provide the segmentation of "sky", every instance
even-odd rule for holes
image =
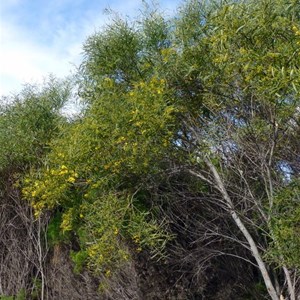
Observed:
[[[64,77],[70,75],[80,63],[82,55],[82,45],[88,36],[98,31],[110,22],[111,16],[105,13],[105,9],[110,9],[122,15],[133,18],[139,14],[139,10],[143,7],[141,0],[51,0],[1,0],[0,5],[0,96],[17,93],[21,90],[24,83],[39,83],[51,73],[59,77]],[[167,15],[172,16],[182,1],[178,0],[157,0],[162,11]]]

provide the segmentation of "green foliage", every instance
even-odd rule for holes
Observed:
[[[95,89],[99,90],[98,84],[104,76],[117,81],[121,84],[130,82],[134,78],[140,78],[138,60],[138,56],[140,49],[140,41],[135,29],[127,22],[118,18],[101,33],[91,36],[84,45],[85,57],[81,68],[85,81],[83,87],[85,99],[91,101],[96,95],[90,92]]]
[[[39,299],[40,297],[42,285],[41,279],[39,278],[33,278],[32,282],[33,286],[31,293],[31,299],[36,300],[34,299]]]
[[[215,112],[227,106],[238,105],[238,100],[256,94],[262,104],[265,100],[271,105],[282,106],[285,98],[293,95],[293,99],[299,98],[299,70],[298,66],[300,52],[298,29],[299,6],[296,2],[286,3],[279,1],[256,1],[234,2],[214,7],[206,8],[197,1],[191,1],[182,11],[182,16],[179,20],[177,29],[178,47],[183,47],[181,61],[188,75],[196,73],[205,91],[203,102]],[[200,21],[200,26],[193,26],[197,23],[195,19]],[[206,15],[205,10],[210,10]]]
[[[83,251],[73,255],[74,261],[79,261],[77,270],[82,264],[82,258],[88,256],[87,265],[96,272],[105,272],[112,269],[122,261],[127,260],[130,255],[124,246],[124,239],[134,239],[138,251],[148,247],[156,254],[162,253],[168,237],[163,231],[160,225],[152,217],[151,212],[141,211],[135,205],[134,198],[135,190],[139,188],[137,182],[140,178],[146,180],[147,176],[160,172],[167,152],[171,146],[175,125],[175,119],[176,109],[172,103],[172,98],[168,97],[165,81],[154,78],[147,82],[138,82],[128,91],[120,91],[112,79],[105,77],[102,82],[102,91],[87,111],[84,119],[79,123],[75,123],[59,138],[53,142],[45,167],[31,173],[24,181],[23,196],[31,202],[37,217],[44,209],[54,209],[59,208],[62,212],[60,226],[56,217],[50,224],[48,232],[53,240],[58,240],[63,235],[56,231],[59,227],[64,232],[78,231],[85,232],[85,236],[79,240]]]
[[[71,251],[70,256],[71,254],[71,258],[74,264],[74,271],[76,274],[80,274],[82,272],[83,268],[86,264],[87,258],[88,258],[88,254],[86,250],[81,250],[77,252]]]
[[[16,295],[15,300],[25,300],[26,298],[26,294],[25,289],[23,289]]]
[[[70,95],[70,89],[68,85],[51,77],[42,87],[30,86],[26,86],[20,94],[8,99],[9,104],[1,104],[0,109],[0,168],[3,169],[9,166],[24,166],[24,164],[35,163],[48,149],[48,144],[52,137],[57,133],[58,127],[62,120],[60,110]]]
[[[0,295],[0,300],[25,300],[26,298],[26,293],[24,289],[20,290],[16,296],[6,296]]]
[[[53,247],[54,245],[62,243],[65,241],[68,241],[70,237],[69,238],[68,232],[64,232],[61,230],[62,218],[62,213],[58,212],[56,212],[54,216],[51,219],[47,227],[47,239],[49,246]]]
[[[297,179],[290,183],[276,194],[274,206],[274,211],[272,214],[271,227],[271,231],[274,236],[274,240],[271,244],[268,254],[276,263],[290,267],[296,267],[300,270],[300,226],[299,228],[300,220],[300,181]]]

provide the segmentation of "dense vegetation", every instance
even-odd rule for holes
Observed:
[[[132,21],[117,18],[107,28],[89,37],[84,45],[84,57],[75,79],[61,81],[51,78],[41,87],[27,86],[19,95],[2,100],[0,119],[0,169],[1,175],[0,216],[0,299],[74,299],[299,299],[300,289],[300,73],[300,4],[298,0],[247,0],[203,3],[197,1],[186,2],[173,18],[165,18],[157,9],[147,6],[138,20]],[[81,113],[70,119],[64,117],[62,110],[76,96],[83,103]]]

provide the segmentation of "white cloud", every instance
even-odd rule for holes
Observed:
[[[83,6],[80,11],[80,18],[64,14],[61,3],[64,3],[66,9],[68,0],[51,1],[39,17],[38,24],[40,25],[32,28],[24,26],[20,22],[23,16],[15,14],[17,5],[22,5],[22,1],[18,0],[6,0],[6,3],[0,3],[0,10],[1,15],[0,22],[0,95],[6,95],[12,92],[19,92],[23,83],[41,82],[45,76],[51,73],[59,77],[63,77],[69,75],[74,66],[79,64],[81,59],[82,45],[86,38],[107,23],[110,17],[103,14],[103,10],[84,10]],[[112,1],[103,3],[103,9],[109,7],[110,3],[113,11],[120,12],[124,16],[129,15],[133,16],[138,14],[138,9],[141,8],[141,0],[123,1],[119,0],[115,2]],[[82,5],[86,1],[78,0],[72,0],[70,7],[73,5]],[[165,8],[172,8],[171,2],[167,2]],[[48,19],[49,13],[53,16]],[[67,21],[63,18],[70,17]],[[36,16],[40,13],[36,11]]]
[[[68,70],[70,70],[70,65],[67,58],[61,57],[60,53],[56,53],[48,49],[43,49],[35,45],[20,42],[12,44],[8,45],[2,50],[0,62],[1,67],[0,80],[0,94],[7,94],[10,90],[20,89],[22,82],[37,82],[41,81],[43,77],[49,73],[53,73],[59,76],[63,76],[67,74]]]
[[[68,75],[70,71],[73,67],[72,64],[77,64],[80,60],[81,47],[84,36],[84,32],[79,32],[71,27],[59,30],[55,35],[54,39],[51,44],[41,44],[37,41],[30,38],[30,33],[19,28],[15,28],[12,24],[1,22],[0,24],[1,30],[0,45],[0,95],[8,94],[10,92],[20,90],[23,83],[28,82],[40,82],[47,74],[52,73],[59,77]]]

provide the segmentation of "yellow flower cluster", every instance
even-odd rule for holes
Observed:
[[[73,170],[69,170],[65,165],[61,165],[60,168],[56,169],[52,169],[47,172],[49,174],[50,172],[50,175],[57,176],[69,175],[69,178],[66,180],[69,182],[75,182],[76,178],[78,178],[78,174],[74,171]]]
[[[300,36],[300,30],[295,24],[293,27],[292,25],[292,30],[293,30],[296,36]]]
[[[23,180],[24,186],[22,192],[24,198],[30,201],[33,208],[35,216],[38,217],[42,211],[46,207],[54,207],[60,196],[68,189],[68,185],[76,182],[78,175],[74,170],[70,170],[67,166],[63,165],[56,169],[47,169],[42,175],[40,179],[35,179],[28,177]]]
[[[133,238],[133,241],[137,244],[141,243],[140,242],[140,236],[139,235],[135,235],[131,238]]]
[[[107,77],[105,77],[103,81],[104,85],[107,87],[113,87],[114,83],[114,82],[111,78]]]
[[[228,55],[227,53],[225,54],[220,54],[216,56],[213,60],[215,63],[223,63],[228,61]]]
[[[62,222],[60,226],[63,231],[71,231],[73,227],[72,224],[74,212],[74,209],[72,208],[68,210],[64,213],[62,217]]]

